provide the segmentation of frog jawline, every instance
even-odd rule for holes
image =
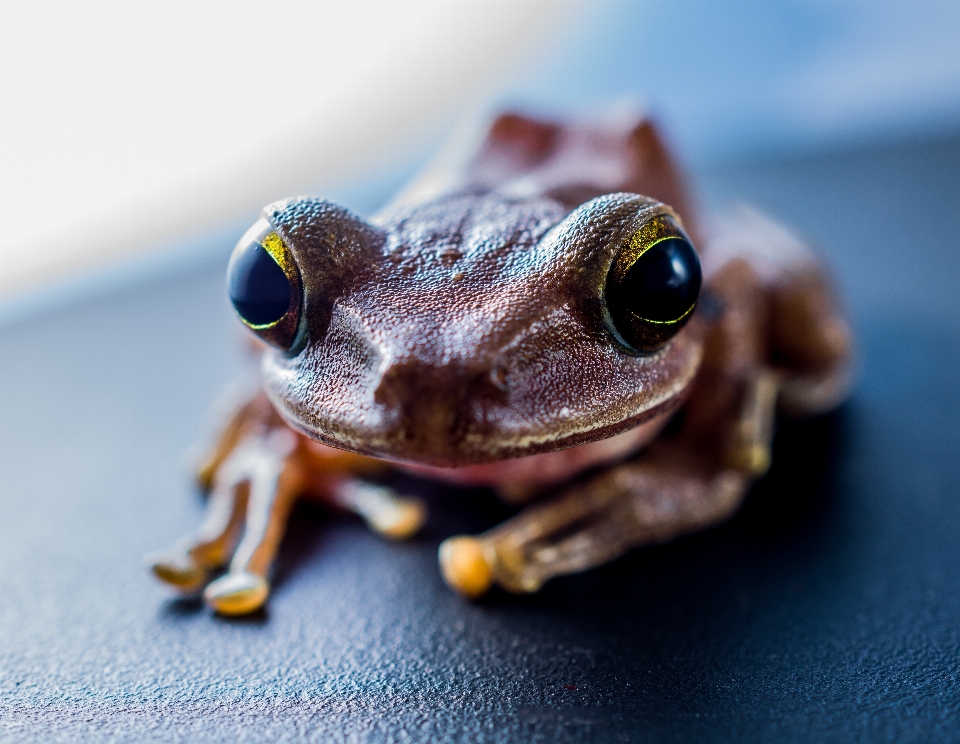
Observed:
[[[436,480],[458,487],[490,487],[500,489],[504,494],[533,493],[561,485],[587,470],[611,465],[629,458],[656,438],[669,421],[671,412],[667,411],[662,415],[614,436],[563,449],[510,459],[453,468],[405,463],[396,463],[398,468],[415,476]]]
[[[665,421],[685,402],[686,394],[671,395],[658,403],[618,422],[545,441],[539,439],[528,445],[507,444],[499,447],[453,449],[440,456],[422,456],[421,452],[412,457],[385,448],[369,447],[311,429],[292,414],[267,389],[267,393],[277,411],[291,428],[312,440],[328,446],[394,463],[448,469],[452,469],[521,458],[572,448],[610,438],[660,418]]]

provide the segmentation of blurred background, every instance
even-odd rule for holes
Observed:
[[[7,317],[99,288],[133,272],[160,272],[199,261],[221,260],[264,203],[295,193],[321,193],[369,214],[405,181],[464,117],[481,117],[504,104],[546,113],[575,113],[625,101],[643,104],[660,120],[681,157],[694,171],[755,158],[846,149],[872,143],[919,141],[960,133],[960,3],[954,0],[784,1],[705,0],[397,2],[2,2],[0,39],[0,316]]]

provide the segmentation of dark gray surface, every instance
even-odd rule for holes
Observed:
[[[195,526],[203,505],[191,492],[182,454],[201,434],[204,409],[244,365],[223,290],[222,267],[136,287],[3,327],[0,343],[0,720],[3,741],[264,741],[268,740],[453,741],[960,741],[960,312],[960,140],[723,169],[704,175],[710,199],[745,198],[794,223],[828,250],[852,304],[862,345],[862,375],[853,400],[835,416],[780,428],[774,469],[731,524],[673,545],[643,550],[599,571],[554,582],[535,598],[493,595],[479,605],[466,604],[445,589],[436,570],[435,547],[448,533],[484,528],[506,513],[485,495],[421,486],[434,507],[426,534],[408,545],[388,544],[348,520],[328,520],[318,509],[300,508],[281,552],[276,591],[266,612],[247,620],[223,621],[194,602],[173,600],[142,568],[141,556]]]

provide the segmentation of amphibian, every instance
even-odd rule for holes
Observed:
[[[369,221],[321,198],[299,197],[272,203],[237,245],[228,268],[228,288],[239,318],[262,343],[259,392],[236,409],[199,474],[211,496],[201,529],[150,560],[156,576],[184,591],[198,591],[221,614],[245,614],[262,607],[270,592],[270,569],[295,498],[314,498],[358,514],[383,535],[399,538],[414,534],[426,516],[422,503],[376,483],[390,467],[461,485],[486,485],[511,502],[530,504],[485,535],[449,537],[439,548],[440,567],[447,584],[467,597],[478,597],[495,584],[513,592],[535,592],[551,577],[600,565],[637,546],[666,540],[718,523],[735,512],[749,487],[768,468],[775,414],[810,415],[838,405],[849,388],[852,336],[825,272],[805,245],[771,220],[745,207],[708,222],[695,212],[683,178],[654,126],[644,118],[561,124],[507,113],[493,121],[475,153],[457,167],[432,168]]]

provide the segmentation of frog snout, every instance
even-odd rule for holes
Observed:
[[[408,441],[414,440],[424,452],[440,453],[479,423],[485,405],[506,396],[506,382],[504,372],[496,365],[464,365],[454,362],[429,365],[416,361],[391,363],[383,372],[374,392],[374,400],[393,415],[399,434]]]

